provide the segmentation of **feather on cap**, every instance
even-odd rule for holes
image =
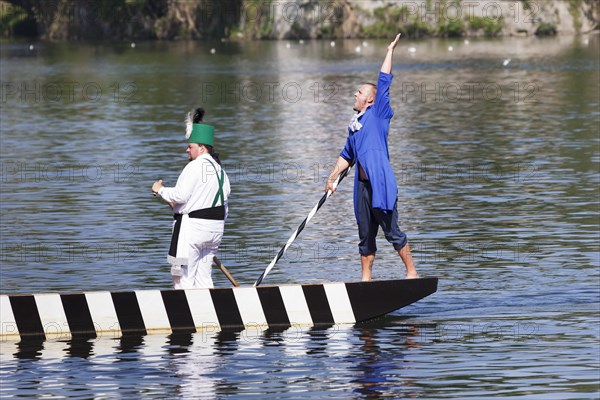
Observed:
[[[185,120],[186,128],[185,139],[187,140],[189,139],[193,129],[193,124],[197,124],[201,122],[205,113],[205,111],[203,108],[199,107],[194,110],[194,113],[192,117],[192,112],[188,112]]]
[[[185,135],[185,139],[188,140],[192,132],[193,126],[193,122],[191,112],[188,112],[185,121],[186,126]]]

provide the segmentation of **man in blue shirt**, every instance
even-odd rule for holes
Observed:
[[[355,161],[357,167],[354,190],[354,209],[359,231],[359,252],[361,256],[362,281],[371,281],[372,267],[377,249],[375,240],[380,226],[383,230],[386,238],[395,248],[405,265],[407,279],[418,278],[406,235],[398,228],[397,199],[397,186],[396,179],[389,160],[388,141],[389,124],[393,114],[390,104],[389,90],[393,77],[391,73],[393,52],[400,38],[400,33],[389,46],[379,74],[377,86],[368,83],[362,85],[354,95],[356,100],[353,108],[356,113],[353,117],[348,129],[349,133],[346,143],[328,179],[325,190],[335,192],[333,184],[339,175]]]

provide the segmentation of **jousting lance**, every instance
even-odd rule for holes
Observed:
[[[308,215],[288,240],[286,244],[281,249],[265,270],[253,285],[254,287],[259,286],[268,273],[270,272],[276,263],[283,255],[304,228],[333,192],[328,190],[313,208]],[[349,172],[353,164],[352,164],[342,172],[335,181],[333,185],[334,190],[338,185]]]

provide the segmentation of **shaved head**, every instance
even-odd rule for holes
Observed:
[[[377,91],[377,87],[375,84],[367,82],[368,83],[363,83],[362,86],[367,90],[369,95],[375,97]]]

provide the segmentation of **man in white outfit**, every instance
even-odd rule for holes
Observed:
[[[164,187],[161,179],[153,183],[152,193],[160,196],[172,206],[174,213],[173,234],[168,257],[168,261],[172,266],[173,281],[175,289],[201,288],[212,288],[213,284],[211,274],[213,259],[217,252],[223,236],[225,220],[228,212],[227,204],[230,193],[230,184],[226,173],[221,167],[213,147],[214,127],[206,124],[192,122],[188,114],[188,126],[186,130],[186,138],[188,142],[187,153],[190,161],[182,171],[174,187]],[[199,118],[194,117],[194,122]],[[199,119],[201,121],[203,112]]]

